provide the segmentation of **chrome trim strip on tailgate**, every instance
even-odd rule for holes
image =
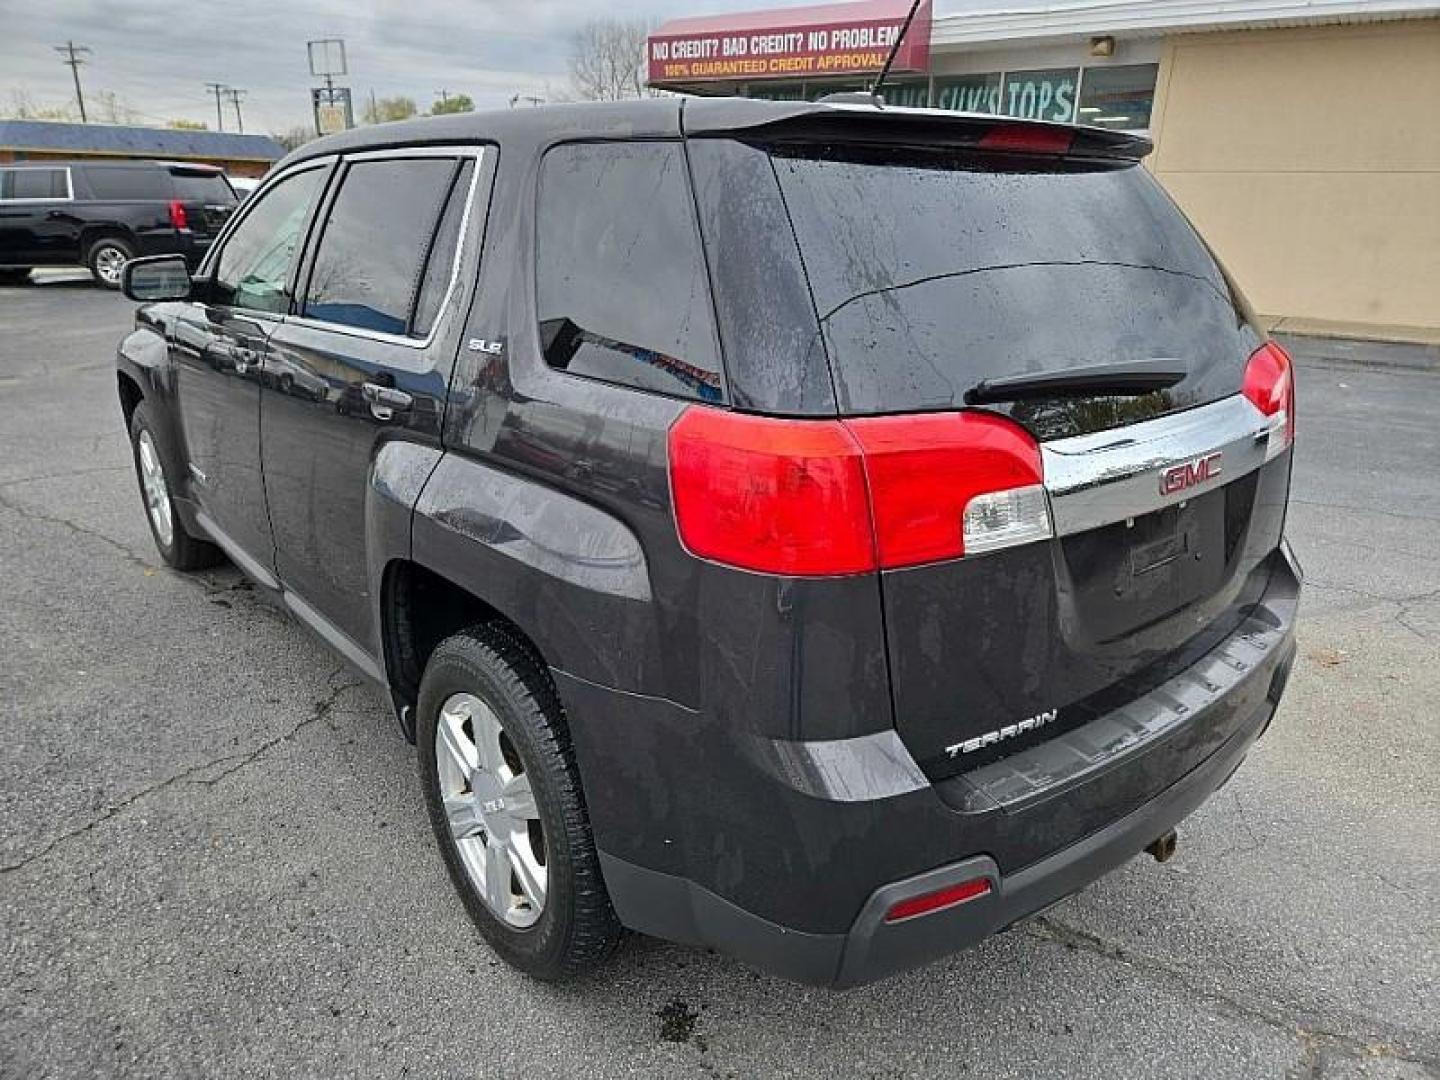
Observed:
[[[1213,490],[1256,469],[1266,462],[1271,426],[1266,416],[1244,396],[1237,394],[1208,405],[1116,429],[1042,443],[1044,481],[1050,496],[1055,535],[1064,536],[1138,517]],[[1210,464],[1184,486],[1167,491],[1163,479],[1169,469],[1198,463],[1211,458]]]

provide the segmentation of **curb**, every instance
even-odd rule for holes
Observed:
[[[1344,338],[1322,337],[1282,332],[1272,334],[1298,362],[1319,361],[1366,367],[1440,373],[1440,345],[1415,344]]]

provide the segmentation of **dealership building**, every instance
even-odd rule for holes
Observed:
[[[1147,134],[1156,145],[1146,163],[1212,244],[1270,326],[1300,332],[1440,343],[1440,0],[938,0],[924,0],[897,53],[884,93],[887,103],[1083,123]],[[650,85],[678,91],[798,100],[867,87],[890,51],[910,8],[909,0],[857,1],[673,20],[658,27],[647,44]]]

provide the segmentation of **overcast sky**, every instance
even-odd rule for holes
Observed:
[[[307,39],[343,36],[348,48],[351,85],[357,113],[372,90],[379,96],[407,95],[426,110],[440,89],[469,94],[480,108],[502,106],[516,93],[541,95],[564,87],[569,33],[596,13],[663,19],[668,17],[795,5],[808,0],[335,0],[231,0],[222,4],[192,0],[0,0],[0,109],[11,110],[16,93],[24,93],[39,106],[58,106],[73,101],[71,74],[51,47],[71,40],[94,50],[80,72],[87,95],[110,90],[156,125],[178,117],[215,124],[215,105],[203,84],[211,80],[247,89],[243,105],[246,131],[279,132],[309,121]],[[233,131],[233,113],[227,106],[226,128]]]

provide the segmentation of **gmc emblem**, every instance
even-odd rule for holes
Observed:
[[[1217,451],[1212,453],[1162,470],[1159,480],[1159,490],[1162,495],[1169,496],[1195,487],[1220,475],[1223,452]]]

